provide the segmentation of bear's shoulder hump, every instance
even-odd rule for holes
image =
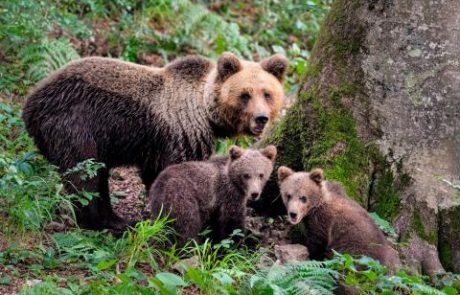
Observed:
[[[196,55],[191,55],[176,60],[166,66],[166,71],[180,78],[191,79],[195,79],[199,80],[208,74],[211,69],[213,65],[211,61],[203,57]]]

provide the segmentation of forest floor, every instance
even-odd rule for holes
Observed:
[[[115,212],[126,220],[140,220],[145,219],[148,215],[147,200],[145,188],[138,174],[138,169],[131,167],[120,167],[112,170],[109,182],[113,205]],[[246,222],[247,230],[257,238],[257,247],[262,247],[269,251],[273,251],[275,246],[286,244],[290,242],[287,236],[290,226],[288,222],[281,216],[274,219],[270,218],[267,223],[267,218],[254,215],[256,214],[249,208]],[[13,270],[12,269],[0,264],[0,277],[7,277],[11,280],[6,284],[0,284],[0,295],[5,295],[16,294],[21,290],[22,286],[32,286],[43,281],[39,279],[29,279],[31,262],[18,263]],[[70,277],[76,278],[81,280],[85,278],[88,279],[91,275],[91,270],[74,268],[75,266],[70,265],[67,267],[61,267],[55,270],[46,270],[42,276],[51,276],[63,278]],[[53,221],[45,226],[44,234],[52,235],[58,233],[65,233],[74,229],[74,226],[64,223],[60,223]],[[12,245],[1,231],[0,234],[0,253]],[[38,241],[34,238],[24,236],[26,241],[22,240],[22,245],[32,250]],[[200,294],[198,290],[194,288],[188,288],[181,294]],[[142,269],[146,273],[153,274],[147,265],[140,263],[137,267]],[[50,241],[40,241],[45,246],[52,246]],[[58,286],[64,287],[67,282],[63,279]],[[276,259],[276,255],[272,255],[269,259]],[[262,258],[260,263],[265,263]]]

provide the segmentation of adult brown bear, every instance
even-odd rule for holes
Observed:
[[[114,59],[95,57],[86,58],[70,63],[39,84],[29,96],[23,111],[23,118],[29,133],[44,156],[63,172],[86,159],[92,158],[106,165],[94,178],[83,180],[76,174],[64,175],[66,190],[76,193],[81,190],[99,193],[99,197],[93,199],[87,207],[77,203],[77,220],[81,227],[93,229],[109,228],[118,230],[125,226],[125,222],[113,212],[110,202],[108,180],[109,168],[125,165],[135,165],[139,167],[142,179],[148,190],[158,174],[169,165],[186,161],[207,159],[211,155],[216,137],[234,136],[241,134],[260,135],[269,121],[274,119],[281,108],[284,96],[282,80],[287,68],[287,60],[283,56],[275,55],[259,63],[240,60],[232,54],[224,53],[216,63],[199,56],[189,56],[175,61],[162,68],[147,67]]]

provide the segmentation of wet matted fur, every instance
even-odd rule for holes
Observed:
[[[177,242],[181,247],[188,241],[194,238],[207,227],[211,227],[213,240],[219,241],[227,237],[236,229],[244,229],[246,213],[246,204],[248,199],[258,199],[273,169],[273,164],[277,152],[275,146],[269,146],[261,150],[250,150],[244,151],[233,145],[227,157],[214,157],[207,161],[194,161],[169,166],[158,176],[149,193],[149,204],[153,220],[161,214],[167,215],[173,219],[173,226],[178,236]]]
[[[400,266],[398,254],[390,245],[381,231],[367,213],[360,205],[348,198],[340,184],[324,181],[322,169],[316,169],[309,172],[296,172],[282,165],[278,170],[278,179],[282,198],[288,212],[288,218],[293,225],[302,222],[306,229],[305,235],[300,242],[308,247],[311,259],[319,260],[332,258],[334,250],[340,253],[347,253],[358,256],[363,255],[371,257],[394,269]]]
[[[176,60],[162,68],[147,67],[114,59],[95,57],[86,58],[70,63],[40,83],[29,96],[24,108],[23,117],[28,131],[45,157],[63,172],[84,160],[91,158],[106,165],[94,178],[83,180],[76,174],[67,175],[64,180],[67,191],[77,193],[82,190],[100,193],[86,208],[78,204],[77,220],[82,227],[95,229],[108,228],[121,229],[126,223],[113,213],[110,203],[108,183],[108,170],[116,166],[134,165],[139,167],[142,180],[148,189],[158,174],[169,165],[185,161],[206,159],[211,155],[216,137],[232,136],[240,134],[259,134],[266,125],[255,122],[258,117],[264,116],[271,120],[279,113],[284,96],[281,83],[288,64],[284,57],[277,55],[258,63],[239,60],[232,54],[224,53],[216,63],[199,56],[191,56]]]

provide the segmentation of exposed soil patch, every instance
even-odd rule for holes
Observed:
[[[129,168],[124,167],[113,169],[109,180],[110,190],[112,198],[115,202],[113,206],[115,210],[119,215],[127,220],[142,220],[142,212],[143,212],[147,202],[145,188],[139,176],[136,168],[129,167]]]
[[[291,242],[288,235],[291,225],[286,221],[284,217],[280,216],[273,218],[269,217],[269,218],[261,216],[256,216],[254,211],[250,207],[248,210],[248,215],[246,221],[246,227],[251,234],[259,239],[258,245],[269,246],[287,244]]]
[[[7,295],[16,294],[22,289],[27,286],[31,287],[34,285],[42,282],[42,280],[37,278],[43,276],[41,275],[37,276],[32,274],[29,268],[29,264],[23,264],[18,264],[13,267],[11,266],[5,266],[0,264],[0,277],[3,278],[8,277],[9,281],[5,284],[0,284],[0,295]],[[74,268],[64,269],[61,268],[56,270],[46,270],[46,275],[54,276],[62,278],[67,278],[72,277],[78,279],[82,279],[90,275],[88,271]],[[67,282],[63,281],[57,285],[61,287],[66,287],[66,283]]]
[[[0,252],[5,250],[8,246],[9,243],[8,242],[6,238],[4,233],[2,232],[0,232]],[[5,218],[0,215],[0,222],[4,223],[2,221],[7,219]]]
[[[14,294],[18,292],[22,287],[24,285],[25,279],[17,277],[17,276],[12,274],[12,270],[8,267],[1,264],[0,265],[0,277],[4,280],[5,278],[9,278],[9,282],[3,282],[0,286],[0,295]]]

